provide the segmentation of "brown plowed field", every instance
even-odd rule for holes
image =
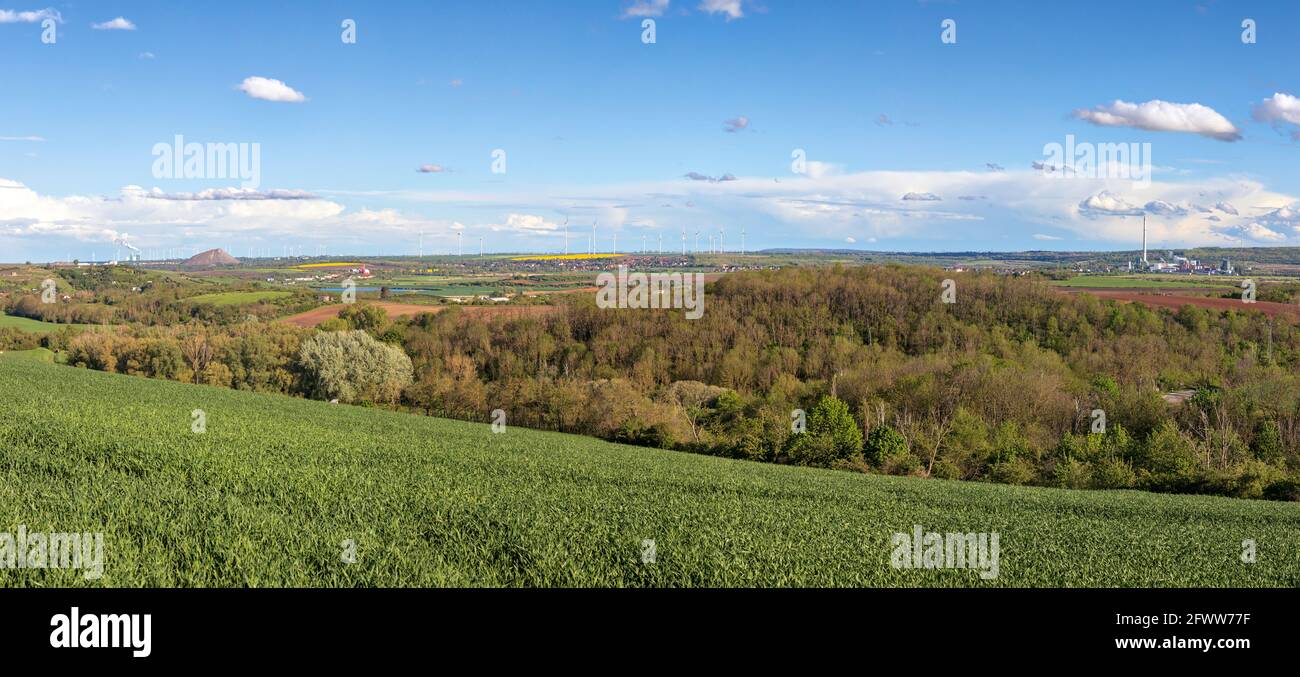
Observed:
[[[1065,293],[1086,293],[1102,298],[1126,302],[1136,302],[1150,306],[1177,310],[1185,305],[1218,310],[1259,311],[1271,317],[1286,317],[1300,322],[1300,306],[1273,302],[1258,302],[1247,304],[1238,299],[1217,298],[1176,293],[1155,293],[1124,290],[1076,289]]]
[[[466,313],[477,316],[482,315],[497,317],[519,317],[546,314],[556,311],[557,307],[540,305],[530,306],[465,306],[412,304],[378,301],[376,302],[365,302],[385,309],[389,318],[406,317],[427,313],[437,313],[453,307],[459,307]],[[282,318],[279,321],[302,327],[314,327],[326,320],[336,317],[345,304],[332,304]]]

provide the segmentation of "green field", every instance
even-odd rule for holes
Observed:
[[[488,426],[289,398],[122,376],[0,356],[0,392],[23,394],[0,407],[0,531],[104,532],[105,574],[93,582],[70,570],[0,569],[0,586],[1098,586],[1300,586],[1300,504],[1122,492],[1085,492],[889,477],[771,465],[609,444],[592,439],[512,428],[495,435]],[[918,524],[933,531],[1000,533],[1000,577],[986,582],[971,570],[901,570],[890,567],[891,536]],[[1249,537],[1258,543],[1258,563],[1240,563],[1241,542]],[[655,563],[642,563],[643,539],[655,540]],[[344,564],[342,542],[356,542],[356,563]],[[191,431],[196,408],[206,415],[206,432]]]
[[[52,364],[56,363],[56,353],[46,348],[34,348],[36,349],[12,351],[0,351],[0,355],[6,356],[10,359],[17,360],[32,361],[41,363]]]
[[[66,327],[81,327],[87,325],[63,324],[53,323],[0,313],[0,327],[12,327],[30,333],[37,333],[54,332]]]
[[[198,295],[187,299],[197,303],[216,305],[239,305],[255,303],[289,297],[292,292],[282,291],[256,291],[254,292],[223,292]]]

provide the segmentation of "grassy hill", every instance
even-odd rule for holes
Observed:
[[[52,364],[56,362],[57,356],[55,352],[46,348],[38,347],[30,350],[8,351],[0,351],[0,356],[5,356],[12,360],[34,361],[43,363]]]
[[[36,320],[24,317],[10,315],[0,312],[0,327],[13,327],[25,332],[34,333],[54,332],[66,327],[83,327],[87,325],[63,324],[53,323]]]
[[[1132,492],[1083,492],[875,476],[762,464],[616,445],[586,438],[512,428],[495,435],[488,426],[61,367],[0,355],[0,391],[8,394],[0,413],[0,531],[104,531],[104,578],[88,582],[76,571],[0,569],[0,587],[45,585],[176,586],[798,586],[1300,586],[1300,505]],[[986,582],[971,570],[897,570],[890,567],[891,536],[916,524],[930,531],[999,532],[1001,544],[1000,577]],[[1240,563],[1241,541],[1257,541],[1258,563]],[[642,563],[643,540],[655,540],[655,563]],[[344,540],[356,542],[356,563],[342,562]],[[194,410],[203,410],[207,432],[193,433]]]

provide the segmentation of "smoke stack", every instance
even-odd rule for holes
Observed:
[[[1147,246],[1147,219],[1144,213],[1143,223],[1142,244],[1142,256],[1141,260],[1144,265],[1148,263]]]

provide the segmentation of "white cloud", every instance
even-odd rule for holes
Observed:
[[[136,30],[135,24],[129,20],[120,16],[111,20],[91,25],[94,30],[117,30],[132,31]]]
[[[1145,204],[1142,210],[1150,214],[1165,215],[1174,215],[1181,216],[1188,213],[1188,209],[1184,207],[1173,204],[1163,200],[1153,200]]]
[[[1062,237],[1039,233],[1035,233],[1032,237],[1036,240],[1045,241],[1059,241],[1064,239]]]
[[[698,7],[699,10],[709,14],[722,14],[726,15],[727,21],[743,18],[743,0],[703,0]]]
[[[1254,106],[1252,114],[1256,121],[1270,124],[1276,129],[1281,129],[1285,124],[1300,125],[1300,98],[1284,93],[1276,92],[1273,96],[1266,99]],[[1292,133],[1292,139],[1300,139],[1300,130]]]
[[[138,58],[146,60],[151,60],[155,59],[155,55],[151,52],[145,51],[147,52],[141,52],[138,56]]]
[[[319,199],[319,197],[307,191],[276,189],[266,191],[242,188],[219,188],[193,192],[167,193],[156,187],[148,191],[136,186],[126,186],[122,192],[154,199],[181,201],[240,200],[300,200]]]
[[[925,192],[908,192],[901,197],[902,200],[907,201],[942,201],[941,197],[933,193]]]
[[[671,0],[636,0],[626,8],[622,15],[623,18],[646,17],[657,17],[662,16],[669,6]]]
[[[1109,191],[1104,190],[1080,202],[1078,206],[1080,211],[1086,213],[1098,213],[1116,215],[1135,215],[1140,214],[1142,210],[1122,197],[1114,194]]]
[[[1227,214],[1235,216],[1239,215],[1239,211],[1232,204],[1222,201],[1218,201],[1215,206],[1216,209]]]
[[[742,115],[736,118],[723,121],[724,131],[731,133],[742,131],[749,127],[750,121],[747,117]]]
[[[562,224],[558,224],[552,221],[548,221],[543,217],[538,215],[511,213],[503,224],[493,224],[488,227],[494,231],[512,232],[530,234],[547,234],[562,233]]]
[[[1185,104],[1154,100],[1143,103],[1133,103],[1117,100],[1108,105],[1099,106],[1091,110],[1081,109],[1074,112],[1077,118],[1102,126],[1128,127],[1152,131],[1167,131],[1192,133],[1224,141],[1236,141],[1242,139],[1239,131],[1229,120],[1213,109],[1198,103]]]
[[[58,11],[50,8],[40,10],[28,11],[0,10],[0,24],[9,23],[39,23],[46,19],[51,19],[59,23],[63,23],[61,15]]]
[[[1162,248],[1251,243],[1300,243],[1300,197],[1272,191],[1248,177],[1155,180],[1141,188],[1124,179],[1058,178],[1027,170],[971,171],[870,171],[811,177],[740,176],[728,181],[691,181],[679,177],[619,183],[525,187],[486,185],[471,190],[431,189],[388,191],[241,191],[232,187],[183,194],[129,187],[112,196],[45,196],[17,182],[0,180],[0,250],[18,260],[79,253],[72,241],[111,241],[113,233],[130,232],[142,248],[208,244],[219,246],[296,239],[330,242],[331,251],[346,251],[353,245],[371,251],[414,251],[419,232],[424,230],[426,247],[454,247],[454,230],[501,233],[493,248],[520,251],[560,251],[557,236],[566,217],[575,237],[582,238],[596,220],[602,237],[662,234],[670,249],[679,227],[704,231],[726,225],[729,237],[743,224],[749,230],[749,244],[777,246],[832,246],[852,236],[858,243],[887,242],[889,248],[952,249],[995,238],[1011,250],[1053,241],[1036,236],[1060,237],[1085,249],[1132,248],[1141,242],[1141,214],[1148,213],[1151,245]],[[900,196],[920,188],[938,195],[981,197],[977,200],[900,200]],[[1250,204],[1239,216],[1221,207]],[[348,207],[351,196],[370,208]]]
[[[713,183],[735,181],[736,177],[729,173],[724,174],[718,177],[711,176],[692,171],[683,176],[693,181],[701,181]]]
[[[280,80],[266,78],[258,76],[253,76],[245,79],[238,88],[252,98],[276,102],[300,103],[306,101],[306,97],[301,93],[293,89]]]
[[[1243,239],[1258,242],[1279,242],[1284,241],[1288,238],[1284,234],[1274,231],[1263,225],[1255,222],[1226,228],[1223,232]]]
[[[810,178],[816,179],[824,177],[839,175],[843,173],[843,166],[839,164],[810,160],[805,163],[805,174]]]
[[[443,173],[449,170],[439,164],[423,164],[415,170],[419,173]]]
[[[76,243],[110,242],[129,230],[137,246],[146,249],[207,243],[213,246],[249,244],[283,238],[346,241],[368,246],[377,240],[391,242],[422,230],[433,233],[444,232],[448,222],[405,215],[393,209],[348,211],[342,204],[300,190],[250,191],[238,188],[221,188],[192,193],[167,193],[157,188],[124,187],[117,196],[81,196],[53,197],[39,194],[21,183],[0,178],[0,250],[7,252],[31,251],[32,247],[50,246],[62,256],[64,245],[70,248]]]
[[[0,142],[43,142],[47,139],[39,136],[0,136]]]

